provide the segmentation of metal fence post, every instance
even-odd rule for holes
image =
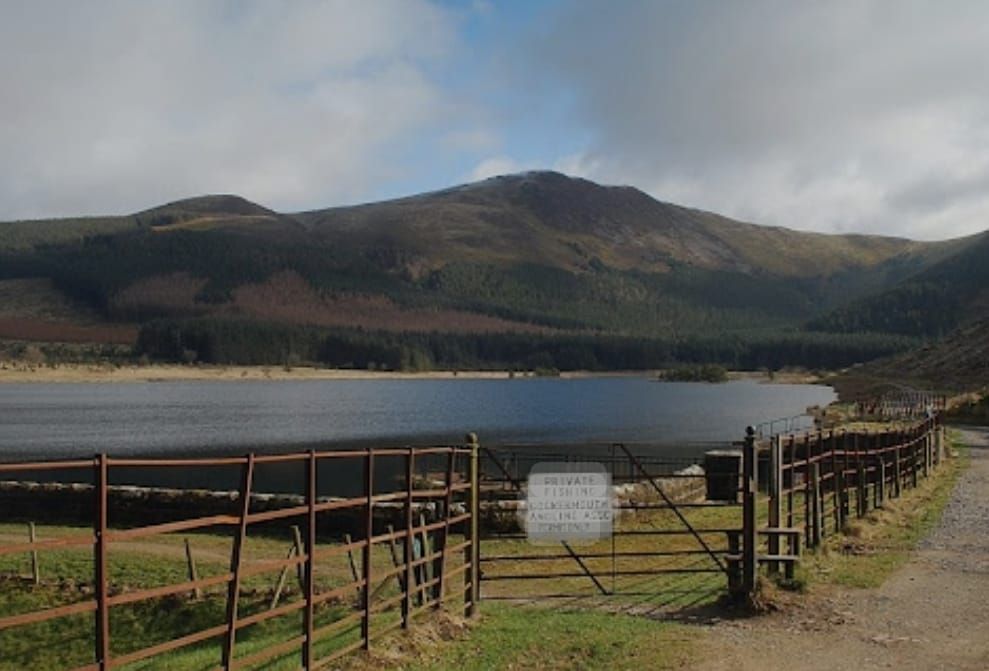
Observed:
[[[95,657],[101,671],[110,668],[110,637],[108,595],[109,587],[107,552],[108,548],[106,536],[108,524],[108,469],[107,454],[96,455],[94,464],[95,468],[95,482],[96,504],[94,559],[96,599],[97,604],[96,619]]]
[[[303,660],[303,667],[307,671],[313,667],[315,660],[313,654],[315,582],[315,566],[314,555],[316,546],[317,463],[315,450],[310,450],[307,465],[306,499],[308,507],[306,540],[304,545],[306,557],[304,568],[305,606],[304,616],[305,638],[302,652]]]
[[[467,447],[471,450],[469,471],[470,481],[470,518],[467,534],[469,543],[465,550],[465,562],[469,562],[469,568],[465,572],[465,589],[464,596],[466,617],[472,617],[478,613],[478,603],[480,596],[480,574],[479,499],[479,442],[476,434],[471,433],[466,436]]]
[[[362,604],[363,608],[362,631],[363,649],[368,651],[370,646],[371,626],[372,550],[373,526],[373,489],[374,457],[373,448],[368,448],[365,460],[365,492],[366,496],[365,519],[365,542],[363,550],[363,576],[364,588],[362,592]]]
[[[437,583],[434,588],[435,608],[441,608],[446,588],[447,558],[447,550],[450,527],[451,511],[453,504],[453,485],[456,453],[454,448],[450,448],[447,465],[443,511],[445,523],[438,538],[436,550],[440,555],[434,562],[434,572],[437,577]]]
[[[233,665],[236,635],[240,588],[243,547],[246,537],[254,468],[254,453],[249,453],[244,464],[240,494],[240,514],[238,534],[234,539],[231,553],[230,572],[234,575],[228,586],[226,617],[227,630],[222,655],[222,665],[224,669],[231,669]]]
[[[406,489],[405,512],[405,541],[403,547],[403,556],[405,568],[404,590],[402,601],[402,625],[404,629],[409,627],[411,616],[411,598],[414,579],[412,561],[413,563],[413,499],[414,477],[414,449],[410,447],[406,455]]]

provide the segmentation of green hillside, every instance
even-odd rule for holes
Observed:
[[[842,365],[898,351],[914,343],[910,329],[850,327],[837,334],[808,334],[799,325],[838,315],[850,303],[930,275],[971,246],[971,241],[932,243],[859,235],[832,236],[757,226],[662,202],[630,187],[607,187],[551,172],[512,175],[388,202],[284,215],[236,196],[207,196],[180,201],[125,217],[0,223],[0,281],[44,277],[65,296],[108,322],[140,326],[139,351],[159,357],[253,363],[293,359],[345,365],[589,368],[655,367],[675,361],[714,361],[735,366]],[[0,307],[9,335],[23,315]]]
[[[807,327],[817,331],[850,333],[863,332],[882,332],[913,336],[936,337],[944,336],[966,322],[989,314],[989,263],[989,234],[983,233],[955,243],[954,253],[940,259],[928,267],[908,277],[887,290],[840,307],[811,321]]]
[[[889,390],[891,381],[916,388],[950,393],[983,390],[989,385],[989,318],[981,317],[969,321],[940,340],[907,351],[893,356],[885,357],[850,370],[835,379],[834,384],[844,398],[851,399]]]

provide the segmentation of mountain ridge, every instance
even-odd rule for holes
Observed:
[[[431,332],[471,336],[499,331],[531,340],[577,338],[566,347],[587,352],[598,338],[628,338],[670,343],[690,357],[731,357],[737,339],[791,338],[782,348],[805,358],[832,363],[896,351],[914,336],[801,335],[801,325],[858,300],[884,293],[955,257],[979,241],[970,239],[929,242],[856,234],[831,235],[739,222],[714,213],[662,202],[631,186],[605,186],[553,172],[539,171],[498,177],[387,201],[284,214],[229,193],[178,200],[122,217],[0,223],[0,280],[33,277],[48,278],[55,289],[97,310],[108,321],[146,325],[155,320],[172,320],[180,332],[187,320],[229,320],[398,334]],[[795,343],[803,339],[819,349],[831,343],[846,354],[808,358]],[[682,347],[701,339],[717,340],[714,350]],[[613,360],[600,351],[595,356],[567,357],[567,361]],[[224,326],[223,338],[234,338],[238,329]],[[513,352],[525,349],[524,340],[512,341]],[[787,363],[778,357],[745,359]]]

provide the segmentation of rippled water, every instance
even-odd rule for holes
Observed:
[[[835,396],[829,387],[810,385],[780,385],[741,381],[717,385],[698,383],[662,383],[643,377],[598,377],[574,379],[552,378],[527,379],[373,380],[182,382],[110,384],[0,384],[0,460],[95,454],[140,454],[245,452],[248,448],[286,449],[292,446],[353,442],[380,438],[383,442],[426,441],[458,442],[467,431],[477,432],[484,443],[616,441],[649,442],[733,440],[742,437],[746,425],[801,413],[809,406],[829,403]]]

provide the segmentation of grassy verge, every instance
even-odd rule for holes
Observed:
[[[164,534],[145,540],[112,543],[109,559],[110,596],[136,590],[180,583],[188,580],[184,540],[190,541],[200,578],[222,575],[228,571],[231,534],[198,533],[188,535]],[[111,607],[111,655],[115,657],[225,623],[226,616],[226,585],[206,589],[201,598],[180,594]],[[93,600],[93,559],[90,547],[80,547],[39,552],[42,583],[34,586],[29,579],[30,563],[28,555],[0,555],[0,617]],[[73,668],[93,661],[93,615],[88,613],[0,630],[0,670]],[[246,627],[237,633],[237,657],[244,657],[302,634],[301,610],[295,610],[273,619]],[[219,636],[145,661],[126,665],[126,669],[169,669],[195,671],[217,668],[223,636]],[[241,618],[268,611],[279,574],[277,569],[243,579],[239,613]],[[346,553],[316,562],[317,593],[350,583],[352,578]],[[249,537],[244,549],[245,567],[286,556],[290,535],[283,540],[265,536]],[[318,605],[315,614],[315,627],[327,626],[353,612],[358,604],[356,593]],[[360,626],[356,623],[318,642],[316,653],[321,657],[358,640]],[[38,525],[38,540],[86,535],[92,531],[84,528]],[[387,547],[376,546],[372,555],[372,571],[382,576],[393,565]],[[270,663],[245,668],[292,669],[299,667],[299,648]],[[0,524],[0,542],[24,542],[26,534],[24,525]],[[293,572],[289,573],[280,605],[300,603],[301,592]],[[378,602],[398,594],[394,578],[382,582],[374,597]],[[398,619],[394,611],[372,617],[372,631]],[[323,539],[321,549],[333,544],[330,539]]]
[[[928,479],[921,479],[916,489],[904,489],[900,498],[887,500],[883,508],[870,510],[864,518],[850,521],[842,534],[830,537],[818,551],[806,555],[798,572],[798,582],[861,588],[878,587],[898,568],[906,562],[915,546],[937,523],[948,501],[959,476],[967,466],[967,452],[954,439],[949,443],[958,454],[957,458],[947,459]]]
[[[396,644],[402,655],[397,657],[374,653],[356,657],[348,668],[363,670],[378,669],[401,669],[409,671],[458,671],[469,668],[483,671],[501,669],[591,670],[614,671],[639,668],[662,669],[684,668],[692,657],[692,644],[698,633],[685,625],[594,610],[552,610],[544,608],[526,608],[500,603],[484,603],[479,620],[465,636],[463,627],[439,626],[428,624],[415,633],[419,644],[411,648]]]
[[[393,633],[373,642],[371,654],[347,657],[346,669],[589,669],[680,668],[688,664],[701,632],[661,618],[665,613],[708,607],[725,591],[723,575],[702,573],[621,576],[619,571],[704,567],[711,562],[691,536],[628,535],[580,549],[581,554],[600,554],[584,561],[615,595],[603,596],[586,576],[483,582],[484,597],[515,597],[521,601],[484,601],[476,624],[453,615],[423,616],[409,634]],[[843,534],[831,536],[819,551],[805,555],[798,574],[798,584],[867,587],[877,586],[906,561],[914,545],[936,523],[967,460],[963,450],[957,459],[946,460],[934,475],[861,519],[852,520]],[[27,556],[0,556],[0,612],[1,616],[91,599],[92,554],[89,548],[53,550],[41,555],[44,584],[34,587],[24,578],[30,569]],[[224,622],[225,592],[221,586],[196,599],[181,595],[113,608],[111,622],[113,653],[118,655]],[[0,669],[66,668],[92,660],[92,614],[0,631]],[[113,544],[110,565],[112,593],[185,581],[184,535],[161,535],[148,541]],[[299,611],[238,631],[238,657],[292,639],[301,632]],[[194,670],[214,668],[219,660],[220,638],[127,668]],[[190,538],[201,577],[226,573],[231,540],[229,534],[194,534]],[[485,569],[490,578],[505,572],[575,572],[573,559],[549,557],[542,561],[491,563]],[[266,611],[277,573],[248,578],[241,596],[243,616]],[[684,509],[694,527],[705,529],[739,527],[740,508]],[[640,531],[682,528],[680,521],[667,510],[630,514],[621,520],[622,530]],[[289,535],[284,538],[251,537],[245,550],[247,564],[285,557]],[[486,557],[561,553],[558,547],[538,549],[521,540],[484,540],[483,553]],[[351,581],[346,554],[316,567],[319,592]],[[317,610],[317,625],[325,625],[354,612],[357,598],[345,598]],[[319,642],[318,657],[358,640],[359,628],[348,628],[342,636]],[[372,557],[373,571],[380,576],[392,566],[387,547],[376,547]],[[85,534],[86,528],[38,527],[40,539]],[[0,525],[0,542],[23,542],[25,531],[22,525]],[[299,668],[297,650],[274,663],[254,668]],[[398,620],[393,608],[372,620],[372,633]],[[725,552],[724,533],[704,535],[715,552]],[[394,584],[385,584],[377,600],[386,601],[397,593]],[[291,576],[284,604],[300,599]],[[667,555],[647,558],[642,552],[661,550]],[[575,595],[566,599],[545,598],[561,592]],[[616,560],[608,555],[612,549],[627,555]],[[450,612],[460,612],[455,600]]]

